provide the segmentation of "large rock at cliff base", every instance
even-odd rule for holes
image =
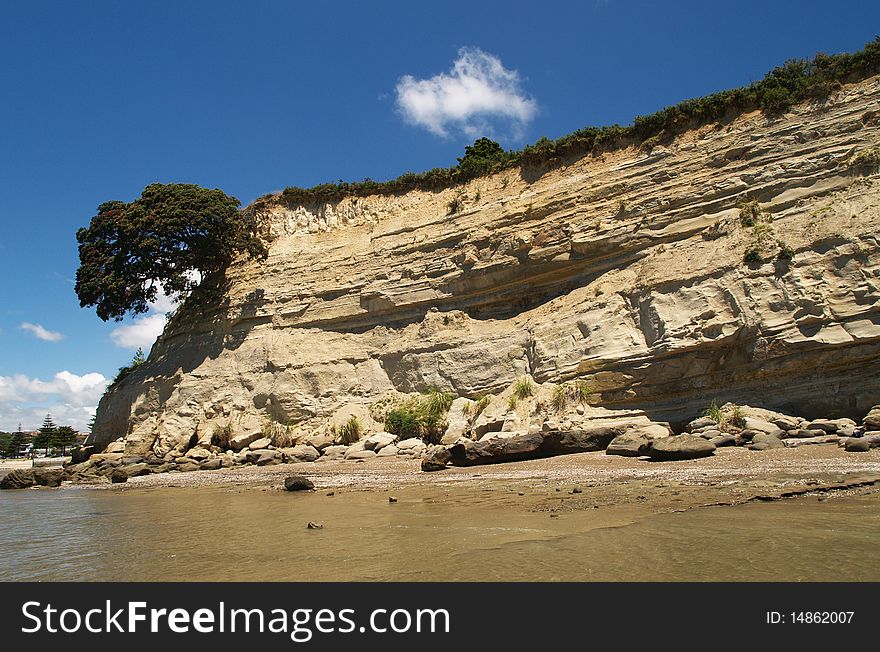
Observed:
[[[281,449],[281,451],[284,461],[289,462],[313,462],[320,457],[320,452],[312,446],[307,444],[301,444],[293,447]]]
[[[36,483],[32,469],[16,469],[7,474],[0,482],[0,489],[24,489],[35,485]]]
[[[446,469],[448,464],[451,460],[452,456],[450,452],[446,447],[442,446],[435,446],[428,450],[426,456],[421,463],[421,471],[431,472]]]
[[[236,452],[240,451],[244,448],[249,446],[253,442],[261,439],[263,435],[261,431],[252,431],[252,432],[240,434],[235,436],[229,440],[229,445],[230,449]]]
[[[614,438],[624,433],[628,427],[622,425],[617,427],[607,426],[576,430],[554,430],[503,437],[497,437],[473,443],[468,440],[461,440],[449,448],[452,465],[465,466],[515,461],[569,454],[604,450]]]
[[[447,418],[447,428],[440,442],[442,444],[453,444],[463,437],[469,428],[471,416],[470,412],[475,401],[469,399],[464,397],[459,397],[454,400],[450,407]]]
[[[785,446],[782,440],[773,434],[767,433],[757,433],[752,439],[752,443],[747,447],[751,450],[757,450],[757,451],[773,449],[784,448]]]
[[[95,446],[81,446],[72,450],[70,464],[77,464],[82,463],[88,460],[95,450]]]
[[[652,461],[674,461],[687,460],[710,456],[714,453],[716,446],[702,437],[685,434],[654,440],[648,453]]]
[[[607,455],[614,455],[630,457],[636,457],[647,455],[653,440],[636,430],[632,430],[620,435],[614,438],[609,444],[605,451]]]
[[[821,436],[802,438],[788,438],[783,440],[784,446],[788,448],[795,448],[810,445],[838,444],[841,438],[836,435],[823,435]]]
[[[364,449],[374,451],[378,453],[384,447],[391,444],[397,440],[397,436],[386,432],[382,432],[371,435],[364,441]]]
[[[262,449],[264,450],[253,451],[246,453],[246,459],[247,463],[262,466],[281,463],[281,455],[280,451],[270,450]]]
[[[712,418],[707,416],[703,416],[689,422],[686,426],[685,430],[689,433],[694,433],[709,428],[718,428],[718,422]]]
[[[880,430],[880,405],[873,407],[863,419],[863,424],[867,430]]]
[[[13,470],[0,481],[0,489],[19,489],[28,488],[33,486],[56,487],[60,486],[64,476],[64,470],[55,468],[32,468],[30,469],[21,469]]]
[[[846,439],[844,446],[845,451],[850,452],[866,452],[871,449],[870,442],[863,438],[851,438]]]

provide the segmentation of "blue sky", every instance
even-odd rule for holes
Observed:
[[[84,427],[106,383],[162,319],[162,305],[146,321],[101,322],[92,309],[80,309],[72,286],[78,263],[75,232],[92,217],[98,204],[109,199],[133,200],[149,182],[185,182],[221,188],[246,203],[267,192],[335,180],[382,179],[453,163],[477,134],[489,133],[508,148],[567,133],[584,126],[621,123],[689,97],[749,83],[789,58],[856,50],[880,33],[880,2],[630,2],[623,0],[572,2],[330,2],[10,2],[0,0],[0,379],[0,430],[37,428],[48,410],[60,422]]]

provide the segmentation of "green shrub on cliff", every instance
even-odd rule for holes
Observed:
[[[363,427],[357,416],[353,415],[336,431],[335,443],[349,445],[359,441],[363,433]]]
[[[222,426],[216,426],[212,434],[210,442],[212,446],[217,446],[224,450],[229,449],[230,441],[233,438],[234,432],[231,424],[227,424]]]
[[[594,392],[589,382],[585,380],[578,380],[570,382],[566,382],[555,386],[553,392],[551,401],[553,406],[556,411],[562,411],[566,406],[570,400],[580,404],[588,404],[593,397]]]
[[[146,362],[146,358],[142,348],[139,347],[136,352],[131,361],[128,365],[119,368],[117,374],[111,384],[111,386],[118,384],[136,368],[145,362]]]
[[[453,394],[431,389],[424,396],[411,398],[400,405],[388,411],[385,421],[385,428],[389,433],[394,434],[403,439],[414,437],[418,437],[429,443],[438,443],[442,437],[446,427],[446,416],[454,398]]]
[[[514,387],[514,393],[517,398],[524,399],[534,395],[534,385],[530,379],[525,377],[517,381]]]

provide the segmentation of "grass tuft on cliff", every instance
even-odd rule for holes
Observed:
[[[419,173],[407,172],[392,180],[379,182],[368,178],[358,182],[323,183],[310,188],[288,187],[281,194],[282,199],[291,204],[337,201],[347,196],[388,195],[401,194],[414,190],[439,191],[470,180],[507,169],[525,165],[557,165],[563,158],[578,157],[638,144],[647,150],[683,131],[757,109],[770,116],[784,112],[797,102],[826,97],[846,83],[859,81],[880,72],[880,36],[856,52],[832,55],[818,54],[813,59],[792,59],[768,72],[763,79],[745,86],[683,101],[649,115],[636,117],[632,125],[619,126],[586,127],[554,140],[545,137],[519,151],[506,151],[489,139],[481,138],[468,148],[456,166],[434,169]],[[271,194],[258,199],[255,204],[278,201]]]
[[[423,439],[427,443],[439,443],[444,433],[446,426],[446,416],[454,399],[454,394],[432,389],[422,396],[411,398],[400,405],[388,411],[385,421],[385,429],[390,433],[396,435],[401,439],[416,437]]]

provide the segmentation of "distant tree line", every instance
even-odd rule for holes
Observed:
[[[41,427],[37,433],[33,435],[19,431],[12,433],[0,433],[0,453],[6,457],[14,457],[18,456],[22,447],[29,443],[33,444],[34,449],[43,449],[48,456],[50,449],[61,450],[61,456],[65,455],[68,447],[75,445],[77,437],[77,432],[72,426],[66,425],[57,426],[48,413]]]
[[[799,101],[824,98],[844,83],[858,81],[880,72],[880,36],[857,52],[832,55],[818,54],[812,59],[793,59],[767,73],[763,79],[746,86],[684,101],[647,116],[637,116],[631,126],[586,127],[554,140],[545,137],[519,151],[505,151],[495,143],[492,147],[478,140],[473,146],[477,151],[458,160],[458,165],[419,173],[407,172],[393,180],[379,182],[368,178],[358,182],[325,183],[310,188],[288,187],[281,194],[290,203],[335,201],[345,196],[392,195],[416,189],[436,191],[485,175],[525,164],[553,163],[565,156],[581,156],[594,152],[611,150],[635,144],[656,144],[682,131],[751,110],[760,109],[769,115],[780,114]],[[258,198],[257,202],[274,200],[271,194]]]

